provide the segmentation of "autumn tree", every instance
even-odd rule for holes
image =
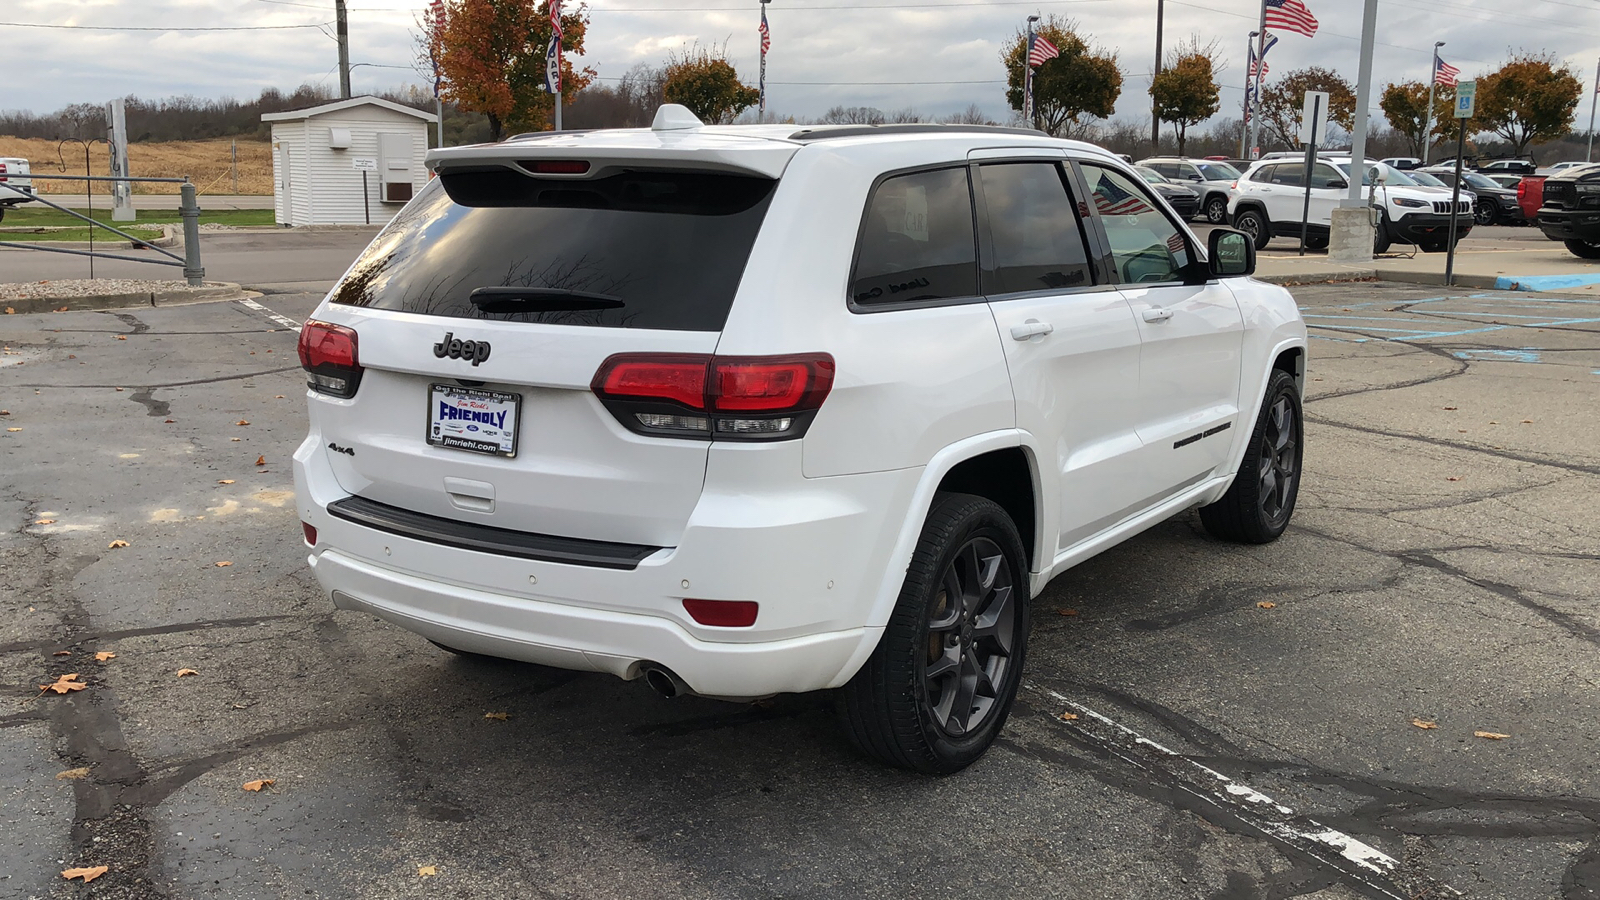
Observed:
[[[696,46],[672,55],[664,71],[663,96],[666,102],[684,105],[705,123],[730,123],[740,112],[759,103],[760,91],[741,82],[734,67],[727,61],[724,48]]]
[[[1448,135],[1454,100],[1454,88],[1438,85],[1434,90],[1434,105],[1431,134],[1425,138],[1423,132],[1427,127],[1427,110],[1429,86],[1420,81],[1392,83],[1385,88],[1379,104],[1392,128],[1406,139],[1412,155],[1421,156],[1424,147]]]
[[[436,61],[441,74],[441,97],[466,111],[484,114],[489,121],[492,141],[500,139],[508,127],[514,130],[542,130],[548,128],[553,112],[553,97],[544,91],[546,53],[552,36],[547,3],[534,0],[444,0],[443,25],[426,18],[419,19],[419,65],[427,67]],[[561,91],[564,102],[590,84],[595,74],[591,68],[575,69],[571,58],[582,55],[589,18],[586,8],[578,5],[575,12],[562,14],[563,54]]]
[[[1179,155],[1184,156],[1187,128],[1211,117],[1220,109],[1220,90],[1215,78],[1217,45],[1215,41],[1203,46],[1195,35],[1186,45],[1181,45],[1170,55],[1161,72],[1153,77],[1149,90],[1157,118],[1175,126]]]
[[[1554,55],[1523,52],[1512,57],[1498,70],[1479,79],[1475,123],[1503,137],[1514,146],[1516,155],[1523,155],[1531,142],[1542,143],[1565,136],[1570,131],[1582,92],[1582,84],[1566,63],[1556,67]]]
[[[1328,118],[1347,130],[1353,129],[1355,94],[1351,84],[1335,72],[1319,67],[1308,67],[1290,71],[1277,81],[1263,87],[1260,105],[1261,122],[1270,138],[1290,147],[1299,147],[1299,130],[1306,91],[1322,91],[1330,94]]]
[[[1060,50],[1060,56],[1047,60],[1034,71],[1033,88],[1036,119],[1041,129],[1052,135],[1061,136],[1084,116],[1104,118],[1112,114],[1122,86],[1122,77],[1115,52],[1101,52],[1078,34],[1076,21],[1051,15],[1034,32],[1048,40]],[[1007,102],[1020,113],[1023,109],[1025,58],[1028,51],[1026,34],[1021,31],[1000,56],[1007,70]]]

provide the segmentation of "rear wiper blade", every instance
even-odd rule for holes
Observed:
[[[497,287],[480,287],[471,291],[469,299],[476,308],[489,313],[601,310],[622,308],[626,305],[620,298],[604,294],[553,288],[501,286]]]

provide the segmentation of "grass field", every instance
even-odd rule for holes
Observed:
[[[133,143],[129,145],[129,165],[132,176],[190,177],[201,194],[235,194],[230,139],[156,143]],[[73,142],[62,146],[58,141],[0,136],[0,157],[28,158],[32,171],[42,174],[84,174],[84,147]],[[241,140],[237,142],[238,154],[237,194],[271,195],[273,191],[270,142]],[[86,182],[38,179],[33,182],[34,190],[48,194],[84,194]],[[89,148],[92,174],[105,174],[110,170],[106,146],[98,143]],[[134,184],[134,193],[177,194],[180,186],[174,183]],[[107,193],[109,186],[105,183],[95,184],[95,194]]]
[[[0,240],[28,242],[64,241],[87,241],[90,228],[79,220],[54,209],[44,207],[10,208],[0,222]],[[158,224],[179,223],[181,218],[177,210],[140,210],[136,223],[113,223],[110,209],[95,209],[91,216],[97,221],[106,222],[131,233],[138,234],[147,229],[152,237],[159,236]],[[274,210],[202,210],[201,223],[214,223],[238,226],[270,226],[274,224]],[[124,240],[104,229],[95,229],[94,241]],[[59,228],[63,230],[36,231],[24,230],[36,228]]]

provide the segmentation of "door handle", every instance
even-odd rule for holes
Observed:
[[[1156,307],[1143,310],[1142,317],[1144,321],[1153,323],[1166,321],[1172,317],[1173,313],[1170,309]]]
[[[1047,335],[1053,332],[1053,325],[1029,318],[1023,324],[1012,326],[1010,333],[1014,340],[1026,341],[1032,338]]]

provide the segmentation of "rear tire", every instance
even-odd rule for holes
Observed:
[[[1589,242],[1578,240],[1565,240],[1565,245],[1568,250],[1579,257],[1587,259],[1600,259],[1600,243]]]
[[[1227,220],[1227,198],[1220,195],[1214,195],[1206,200],[1204,207],[1205,218],[1208,223],[1215,225],[1224,225]]]
[[[1308,235],[1306,238],[1306,245],[1307,249],[1316,250],[1325,250],[1329,246],[1330,238],[1328,235]]]
[[[1030,603],[1027,558],[1014,523],[1002,508],[986,498],[963,494],[937,494],[913,554],[898,601],[878,645],[864,666],[840,692],[839,712],[846,732],[860,750],[886,764],[929,774],[949,774],[967,767],[984,753],[1004,724],[1020,684],[1030,622]]]
[[[1282,370],[1274,370],[1267,387],[1261,409],[1240,467],[1230,488],[1219,500],[1199,510],[1202,525],[1215,537],[1231,542],[1261,544],[1276,540],[1287,527],[1292,516],[1298,493],[1303,452],[1301,402],[1294,377]]]
[[[1252,208],[1243,210],[1236,214],[1234,220],[1234,228],[1252,237],[1257,250],[1265,249],[1271,238],[1270,226],[1263,213],[1258,210]]]

